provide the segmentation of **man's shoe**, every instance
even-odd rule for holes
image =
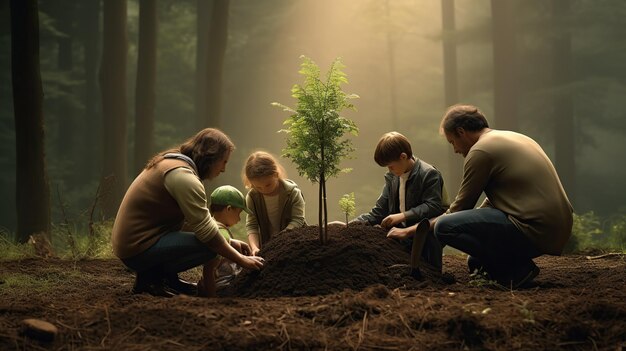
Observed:
[[[483,271],[485,270],[483,264],[480,260],[475,257],[468,255],[467,260],[467,264],[469,271],[470,275],[476,272],[477,271]]]
[[[517,289],[527,287],[531,284],[534,278],[538,275],[540,271],[539,266],[538,268],[531,259],[530,262],[521,266],[515,267],[513,272],[510,273],[509,278],[503,279],[502,280],[498,279],[498,283],[502,285],[508,289]]]
[[[168,291],[164,285],[159,283],[139,284],[136,282],[133,287],[131,291],[134,295],[135,294],[147,293],[153,296],[163,297],[170,298],[176,295],[169,291]]]
[[[529,270],[512,280],[511,283],[512,288],[515,289],[522,288],[530,284],[539,273],[540,271],[539,267],[537,266],[531,261],[532,265],[530,266]]]
[[[186,280],[179,279],[177,275],[172,276],[165,279],[165,283],[166,287],[172,290],[177,293],[193,296],[196,296],[198,292],[197,284],[185,281]]]

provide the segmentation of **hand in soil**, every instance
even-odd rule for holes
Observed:
[[[264,259],[262,257],[256,256],[241,256],[242,258],[240,262],[238,262],[239,265],[244,268],[254,270],[259,270],[263,267],[264,263]]]
[[[401,240],[406,239],[410,236],[410,229],[408,228],[398,228],[394,227],[389,230],[387,234],[387,238],[397,239]]]
[[[397,224],[403,222],[406,218],[404,214],[405,213],[400,213],[396,214],[393,214],[386,217],[381,221],[381,227],[388,229],[393,227]]]
[[[249,245],[246,243],[242,241],[235,239],[231,239],[230,243],[233,248],[242,254],[248,256],[251,254],[251,250]]]

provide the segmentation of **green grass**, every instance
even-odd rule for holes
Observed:
[[[54,254],[58,257],[63,259],[74,260],[93,258],[114,258],[110,240],[112,225],[112,221],[96,223],[93,226],[93,236],[90,235],[86,229],[81,232],[75,227],[68,228],[65,226],[53,226],[51,232],[51,243]],[[27,243],[21,245],[15,241],[13,233],[5,232],[0,233],[0,261],[17,260],[37,257],[32,245]]]
[[[66,285],[68,281],[77,282],[83,281],[88,278],[85,274],[76,270],[65,271],[49,270],[40,272],[36,275],[27,274],[18,272],[9,274],[1,277],[4,283],[0,285],[0,296],[15,294],[26,294],[36,292],[52,292],[57,290],[59,286]]]

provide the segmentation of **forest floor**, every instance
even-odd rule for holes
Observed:
[[[344,235],[308,258],[311,263],[300,268],[297,256],[306,256],[295,246],[303,245],[310,254],[315,237],[303,241],[300,233],[286,233],[295,239],[286,245],[294,255],[283,262],[264,248],[268,262],[262,273],[244,274],[232,285],[240,287],[240,294],[208,299],[180,295],[170,299],[129,294],[134,278],[118,260],[86,260],[30,259],[0,262],[0,350],[48,349],[61,350],[91,349],[134,350],[254,350],[275,349],[382,350],[510,350],[514,349],[537,350],[626,350],[626,260],[622,254],[590,259],[584,256],[541,257],[535,260],[541,271],[533,287],[520,290],[501,289],[484,281],[470,279],[463,256],[447,254],[444,258],[444,271],[453,275],[456,282],[442,282],[430,277],[422,282],[412,282],[401,264],[378,270],[364,262],[380,264],[368,248],[385,243],[378,251],[383,253],[400,247],[386,246],[389,240],[377,239],[364,247],[354,243],[356,236]],[[22,320],[34,317],[54,324],[59,330],[52,342],[37,341],[22,334]],[[326,258],[347,257],[354,261],[353,255],[361,254],[366,269],[349,273],[340,262],[328,262],[319,258],[329,252]],[[273,272],[289,266],[294,279],[272,280]],[[182,273],[186,279],[197,279],[199,270]],[[353,281],[335,279],[343,274],[351,274]],[[300,278],[302,288],[293,288],[295,278]],[[326,274],[309,280],[317,271]],[[343,283],[352,285],[355,289],[345,289]],[[324,279],[331,279],[333,284],[325,284]],[[257,284],[261,279],[272,284]],[[256,295],[252,291],[266,291]]]

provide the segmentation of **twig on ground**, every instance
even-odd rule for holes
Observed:
[[[282,349],[285,344],[287,344],[288,349],[291,350],[291,342],[290,337],[285,324],[281,322],[281,329],[278,336],[285,337],[285,339],[283,342],[279,347],[279,349]]]
[[[404,316],[400,313],[398,313],[399,318],[402,323],[407,329],[412,337],[416,337],[415,333],[413,331],[408,324],[404,318]],[[421,326],[422,322],[421,324],[420,322],[420,328]],[[423,322],[423,319],[422,320]]]
[[[626,254],[617,252],[610,252],[612,253],[601,254],[603,255],[591,256],[586,256],[586,259],[591,260],[593,260],[605,258],[617,256],[626,256]]]
[[[358,338],[356,346],[354,348],[355,351],[362,345],[367,327],[367,321],[368,313],[369,312],[365,311],[361,327],[359,330],[358,334]]]
[[[104,347],[104,345],[105,341],[110,334],[111,332],[111,326],[108,309],[108,306],[105,306],[105,319],[107,322],[107,332],[106,334],[101,341],[100,345],[103,347]]]

